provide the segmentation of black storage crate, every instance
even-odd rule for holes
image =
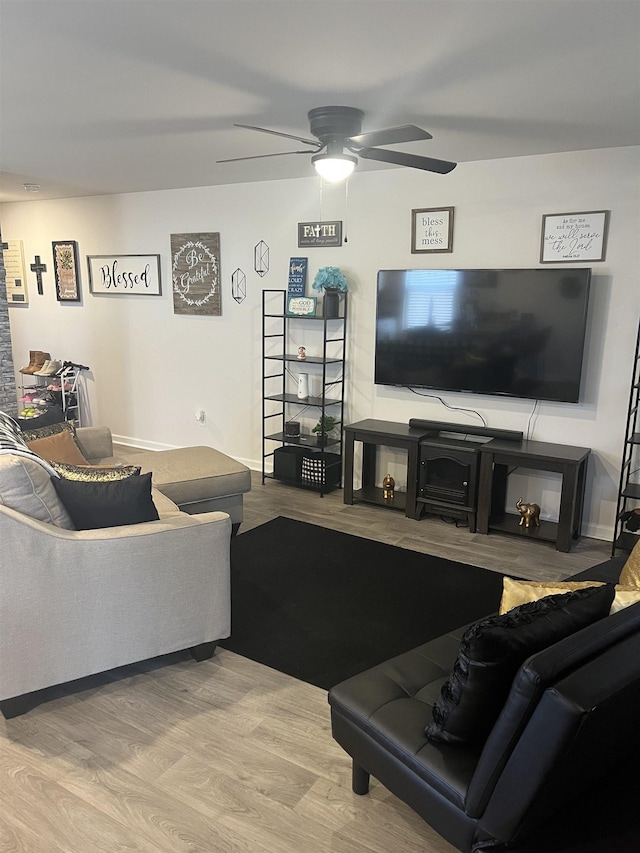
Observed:
[[[273,476],[277,479],[300,482],[301,478],[301,471],[304,457],[310,455],[311,451],[303,447],[291,446],[285,446],[274,450],[274,459]]]
[[[341,478],[341,456],[332,453],[316,454],[303,457],[301,461],[301,478],[303,485],[314,488],[321,489],[328,489],[339,485]]]

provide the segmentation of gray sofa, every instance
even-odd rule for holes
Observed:
[[[153,485],[183,511],[192,514],[214,511],[226,512],[230,516],[235,533],[243,520],[243,495],[251,489],[250,470],[244,465],[215,449],[207,446],[195,446],[162,451],[141,451],[120,446],[114,451],[111,430],[107,427],[85,427],[76,429],[76,440],[84,456],[93,464],[111,465],[121,463],[140,466],[143,474],[152,471]]]
[[[76,530],[58,526],[56,496],[48,472],[36,462],[9,455],[0,455],[0,711],[8,718],[29,709],[43,697],[38,691],[89,675],[183,649],[190,649],[197,661],[212,656],[218,640],[230,635],[230,545],[232,519],[237,526],[242,518],[242,485],[249,482],[249,469],[227,472],[226,488],[216,482],[212,465],[191,472],[194,480],[190,489],[188,477],[181,483],[176,475],[185,455],[177,451],[176,467],[165,455],[159,478],[161,486],[151,489],[159,520],[102,529]],[[133,461],[153,469],[154,452],[131,454],[126,460],[114,454],[109,428],[78,428],[76,441],[89,462]],[[15,510],[15,470],[27,485],[25,511]],[[221,480],[225,481],[225,470],[238,464],[213,450],[200,458],[212,462],[221,457]],[[182,511],[167,495],[176,494],[192,512]],[[216,509],[195,514],[194,507]]]

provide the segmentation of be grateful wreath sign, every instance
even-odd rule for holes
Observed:
[[[218,316],[222,315],[220,276],[220,233],[171,234],[172,272],[174,313]]]

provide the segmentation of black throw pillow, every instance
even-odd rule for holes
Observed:
[[[427,739],[434,742],[475,744],[484,742],[501,712],[518,669],[527,658],[584,627],[608,615],[615,591],[611,584],[550,596],[518,606],[502,616],[495,615],[479,621],[468,628],[462,638],[458,656],[452,674],[442,687],[440,700],[433,707],[433,722],[425,730]]]
[[[120,480],[105,482],[86,482],[52,478],[52,484],[78,530],[93,529],[134,524],[157,520],[159,516],[151,496],[151,473]]]

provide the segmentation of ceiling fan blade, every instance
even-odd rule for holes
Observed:
[[[374,148],[362,148],[357,151],[358,156],[368,159],[386,162],[402,166],[434,172],[441,174],[446,174],[451,171],[456,167],[457,163],[407,153]]]
[[[249,129],[269,134],[294,140],[311,145],[317,148],[322,147],[322,144],[317,140],[313,140],[294,135],[255,126],[235,123],[234,126],[242,128]]]
[[[369,147],[432,139],[432,135],[426,131],[414,125],[403,125],[364,133],[350,138],[348,142],[353,143],[357,146],[365,146]]]
[[[217,160],[216,163],[225,163],[246,160],[267,158],[280,156],[294,154],[304,154],[308,155],[310,154],[309,150],[298,150],[294,151],[278,152],[269,154],[245,156],[241,157],[232,158]]]

